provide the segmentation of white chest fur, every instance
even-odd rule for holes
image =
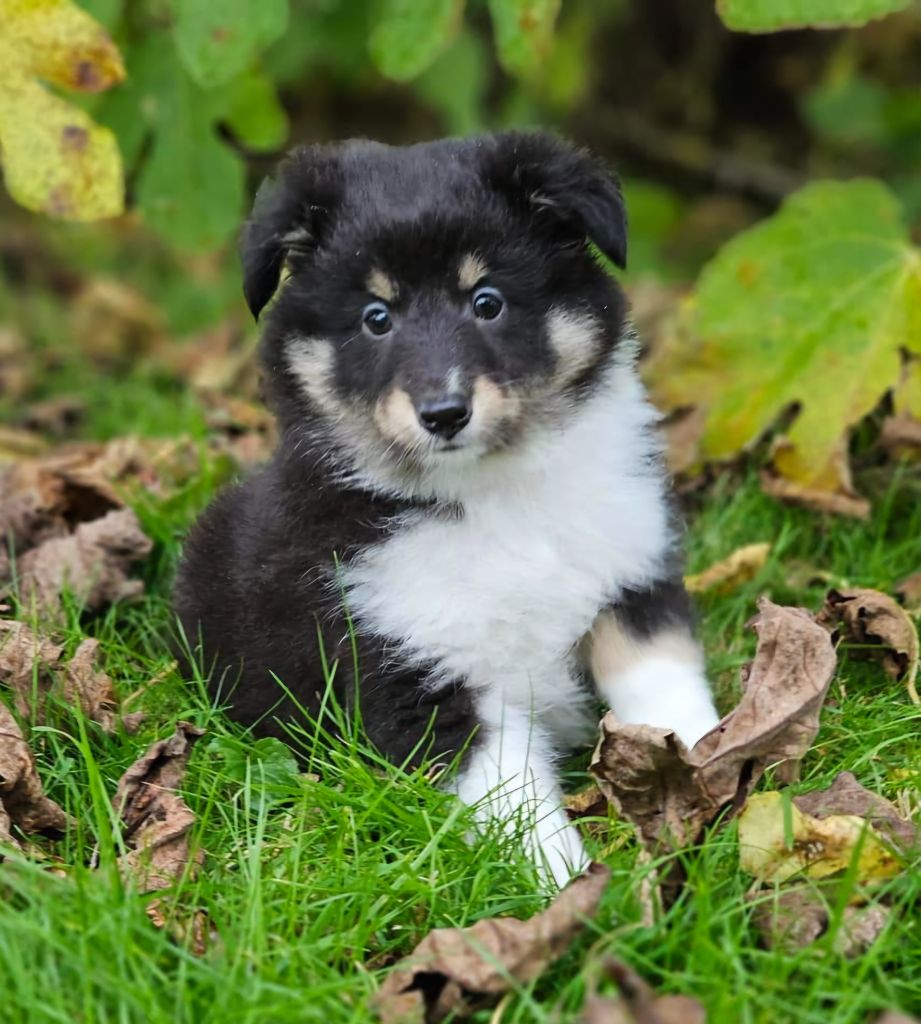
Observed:
[[[625,585],[653,580],[668,544],[668,520],[661,473],[656,463],[655,413],[647,403],[632,367],[616,366],[604,388],[586,400],[564,429],[535,443],[529,450],[493,457],[467,471],[459,492],[464,514],[455,520],[421,515],[353,560],[343,570],[349,608],[359,629],[368,629],[395,642],[402,658],[438,666],[432,680],[459,679],[512,705],[559,716],[582,702],[582,695],[572,675],[573,651],[603,605]]]

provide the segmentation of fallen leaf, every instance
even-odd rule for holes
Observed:
[[[739,817],[738,828],[741,868],[761,881],[780,883],[795,875],[818,879],[840,873],[848,869],[857,855],[856,874],[860,882],[874,881],[894,876],[902,870],[902,860],[893,853],[889,845],[881,841],[867,820],[854,814],[838,814],[818,818],[802,811],[791,801],[787,804],[781,792],[751,794]]]
[[[879,591],[867,588],[855,588],[843,591],[829,590],[825,605],[816,619],[831,630],[840,624],[844,627],[847,638],[851,643],[880,646],[878,654],[887,673],[894,679],[903,679],[912,702],[918,706],[921,702],[916,687],[919,659],[919,640],[917,630],[911,618],[895,600]]]
[[[882,422],[879,439],[880,444],[892,457],[917,456],[921,450],[921,421],[906,413],[888,417]]]
[[[161,897],[156,897],[145,907],[145,912],[156,928],[167,930],[175,941],[189,949],[195,956],[204,956],[219,940],[219,936],[213,923],[205,911],[197,910],[190,914],[183,912],[175,907],[168,908]]]
[[[753,895],[758,901],[754,909],[753,921],[767,948],[791,952],[805,947],[827,933],[830,924],[831,908],[836,898],[836,887],[823,882],[823,886],[801,885],[775,890],[771,898],[765,899],[762,892]],[[832,941],[832,948],[841,955],[851,957],[864,953],[885,927],[891,913],[890,908],[878,903],[871,903],[866,905],[848,905],[843,910],[840,924]]]
[[[19,558],[16,568],[19,596],[24,606],[49,621],[57,621],[62,615],[61,594],[68,590],[85,610],[95,611],[110,603],[138,597],[144,590],[143,581],[127,577],[131,566],[146,557],[152,549],[152,543],[142,530],[132,509],[124,508],[109,512],[101,518],[79,525],[71,536],[53,538],[26,552]]]
[[[59,395],[52,398],[30,404],[21,419],[22,426],[28,430],[59,437],[63,437],[73,433],[86,416],[86,401],[79,396],[69,395]]]
[[[168,341],[162,312],[139,291],[116,279],[94,277],[85,284],[71,303],[71,329],[77,348],[95,364],[102,367],[126,366],[164,346]]]
[[[727,593],[754,578],[767,561],[771,546],[769,542],[759,542],[746,545],[737,549],[724,559],[712,565],[703,572],[686,576],[684,581],[687,591],[693,594],[706,592],[712,590],[718,593]]]
[[[124,839],[130,850],[119,859],[120,870],[136,884],[141,892],[150,892],[168,887],[181,876],[190,860],[188,834],[196,818],[178,792],[193,744],[205,731],[181,721],[173,737],[155,742],[122,776],[116,792],[115,806],[124,824]],[[199,850],[193,859],[196,864],[201,862],[202,856]]]
[[[605,997],[593,994],[588,997],[577,1024],[705,1024],[706,1018],[705,1010],[697,1000],[683,995],[659,995],[634,971],[626,965],[612,958],[607,958],[604,964],[605,973],[618,985],[620,997]]]
[[[898,1011],[887,1011],[877,1019],[876,1024],[921,1024],[918,1019],[902,1013]]]
[[[892,803],[861,785],[853,774],[845,771],[838,774],[830,787],[795,796],[792,801],[801,811],[820,819],[835,815],[857,815],[868,820],[875,830],[897,846],[907,851],[919,843],[919,830],[914,824],[901,816]]]
[[[23,397],[31,385],[28,347],[22,335],[8,327],[2,326],[0,330],[0,394],[14,401]]]
[[[921,614],[921,570],[910,575],[897,584],[895,591],[902,600],[907,611],[913,615]]]
[[[25,833],[63,833],[71,822],[68,816],[53,800],[44,795],[43,788],[34,766],[32,755],[17,722],[4,704],[0,701],[0,840],[17,843],[8,830],[12,824]]]
[[[805,610],[778,606],[762,598],[753,626],[759,636],[755,659],[743,677],[745,687],[739,705],[689,751],[673,731],[620,723],[610,711],[602,721],[602,734],[591,765],[603,792],[623,816],[635,824],[645,845],[652,851],[692,845],[724,809],[728,818],[737,812],[768,766],[782,762],[777,773],[787,775],[810,746],[819,727],[819,713],[835,667],[835,656],[829,635]]]
[[[596,913],[611,874],[605,866],[596,863],[564,889],[546,910],[525,921],[512,918],[490,918],[464,929],[454,928],[436,929],[423,939],[412,953],[393,968],[372,1000],[372,1007],[383,1024],[436,1024],[453,1014],[455,1019],[470,1015],[476,1007],[497,999],[514,986],[534,979],[565,952],[584,927],[585,921]]]
[[[765,493],[780,500],[805,507],[811,510],[865,520],[869,519],[871,508],[869,501],[853,492],[808,487],[764,471],[760,475],[761,484]]]
[[[46,705],[49,697],[80,708],[81,713],[111,734],[119,724],[129,733],[135,732],[147,716],[142,711],[119,716],[112,679],[96,664],[100,653],[99,641],[87,639],[82,642],[69,662],[61,663],[62,647],[44,636],[37,635],[23,622],[0,619],[0,681],[10,689],[17,713],[39,725],[46,721]]]
[[[239,466],[246,467],[267,460],[275,446],[276,430],[274,417],[264,406],[212,391],[205,391],[201,395],[207,425],[215,432],[218,450],[226,450]]]

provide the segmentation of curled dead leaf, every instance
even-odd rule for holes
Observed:
[[[802,609],[780,607],[763,598],[752,626],[758,634],[757,654],[747,673],[743,695],[737,707],[689,751],[673,731],[620,723],[610,711],[602,721],[602,734],[591,765],[601,789],[619,812],[636,826],[644,844],[652,851],[690,845],[723,810],[735,815],[768,766],[781,762],[797,763],[809,747],[818,729],[820,710],[835,667],[835,654],[828,634]]]
[[[18,724],[4,704],[0,701],[0,841],[15,842],[9,831],[10,826],[14,825],[25,833],[63,833],[71,822],[68,816],[53,800],[44,795],[42,784],[37,774],[31,752]]]
[[[119,865],[123,874],[134,881],[142,893],[166,888],[182,875],[190,859],[188,836],[196,817],[178,793],[192,747],[205,731],[181,721],[170,739],[155,742],[125,773],[118,784],[115,806],[124,824],[124,837],[129,850],[120,858]],[[194,857],[194,863],[201,863],[200,850]]]
[[[767,471],[762,471],[760,478],[763,490],[769,495],[783,501],[802,506],[812,510],[864,520],[869,519],[871,508],[869,501],[853,491],[841,490],[827,490],[806,486],[773,474]]]
[[[20,599],[25,607],[45,619],[56,622],[62,615],[61,595],[67,590],[85,610],[95,611],[110,603],[138,597],[144,590],[144,582],[128,577],[131,567],[150,553],[153,544],[142,530],[135,514],[129,507],[112,511],[92,522],[80,524],[71,536],[53,538],[24,553],[17,563],[17,580]]]
[[[393,968],[372,1000],[373,1009],[383,1024],[436,1024],[453,1014],[455,1019],[469,1015],[476,1007],[499,998],[516,983],[524,983],[538,976],[567,949],[597,910],[611,873],[605,866],[596,863],[564,889],[545,910],[529,919],[499,918],[485,919],[468,928],[437,928],[422,940],[411,955]]]
[[[682,995],[659,995],[634,971],[626,965],[612,958],[606,958],[603,971],[618,985],[619,997],[600,996],[594,993],[588,997],[577,1024],[705,1024],[706,1016],[704,1009],[696,999]]]
[[[26,623],[0,619],[0,681],[10,689],[17,712],[36,723],[44,723],[47,699],[61,700],[80,709],[81,713],[98,724],[108,733],[114,732],[119,722],[127,732],[135,732],[146,716],[140,712],[121,716],[117,714],[117,701],[111,678],[99,667],[100,645],[95,639],[86,639],[80,645],[69,662],[61,663],[62,647],[46,637],[37,635]]]
[[[897,584],[895,591],[901,599],[907,611],[913,615],[921,614],[921,570],[910,575]]]
[[[724,559],[712,565],[701,573],[693,574],[685,577],[685,587],[689,593],[702,593],[713,590],[717,593],[726,593],[753,579],[765,564],[769,555],[771,546],[769,542],[761,542],[746,545],[737,549]]]
[[[828,592],[824,606],[816,619],[828,628],[843,627],[844,635],[849,641],[858,644],[879,646],[878,654],[885,670],[891,678],[904,680],[911,701],[916,705],[921,704],[916,685],[919,662],[919,639],[916,627],[910,616],[894,599],[879,591],[868,588],[855,588],[841,591],[833,589]]]

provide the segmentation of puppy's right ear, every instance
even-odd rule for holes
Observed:
[[[276,292],[285,262],[303,260],[310,256],[323,241],[341,199],[342,188],[341,171],[337,156],[329,147],[305,146],[292,152],[280,166],[275,179],[266,179],[257,192],[252,213],[242,232],[240,246],[243,269],[243,290],[248,305],[255,319]]]

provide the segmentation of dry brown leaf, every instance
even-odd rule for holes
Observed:
[[[902,869],[901,859],[876,834],[869,822],[856,814],[834,814],[821,818],[805,813],[792,801],[786,807],[783,793],[773,791],[751,795],[739,816],[738,829],[741,868],[761,881],[780,883],[796,875],[817,879],[841,873],[848,869],[857,854],[856,874],[859,882],[872,882],[897,875]]]
[[[726,593],[753,579],[765,564],[769,555],[771,546],[769,542],[760,542],[746,545],[737,549],[724,559],[712,565],[701,573],[693,574],[685,577],[685,586],[689,593],[702,593],[712,590],[718,593]]]
[[[213,923],[205,911],[197,910],[190,914],[178,910],[174,907],[167,907],[162,897],[156,897],[145,907],[145,912],[156,928],[166,929],[175,941],[189,949],[195,956],[203,956],[219,942],[219,935]]]
[[[276,430],[274,417],[264,406],[214,391],[206,391],[201,394],[207,424],[215,432],[218,449],[227,451],[237,464],[244,467],[264,461],[270,456],[275,444]]]
[[[120,716],[116,713],[117,703],[111,678],[97,665],[100,649],[98,641],[89,638],[82,642],[69,662],[61,664],[62,647],[46,637],[36,635],[26,623],[0,619],[0,681],[10,689],[17,712],[37,723],[45,722],[45,704],[49,697],[77,706],[86,717],[97,723],[108,733],[114,732],[119,721],[127,733],[135,732],[146,717],[142,711]]]
[[[258,333],[246,326],[237,318],[232,318],[198,335],[188,343],[164,347],[157,361],[197,390],[204,392],[227,392],[254,398],[258,396],[258,363],[253,357],[258,343]]]
[[[196,818],[178,792],[193,744],[205,731],[182,721],[170,739],[155,742],[141,758],[125,772],[118,785],[115,806],[124,824],[124,837],[129,850],[119,861],[123,874],[132,879],[142,892],[150,892],[168,887],[182,875],[190,859],[188,834]],[[194,859],[197,864],[201,862],[200,851]]]
[[[597,910],[610,876],[609,868],[597,863],[566,887],[546,910],[529,919],[495,918],[480,921],[471,927],[436,929],[422,940],[411,955],[395,965],[372,1000],[372,1007],[383,1024],[436,1024],[454,1013],[455,1019],[469,1015],[478,1006],[494,1001],[514,986],[536,978],[566,950]]]
[[[48,448],[46,440],[32,431],[19,428],[0,425],[0,468],[11,462],[18,462],[22,459],[39,455]]]
[[[875,1024],[921,1024],[918,1019],[902,1013],[898,1011],[887,1011],[876,1020]]]
[[[906,413],[888,417],[883,421],[880,432],[879,441],[882,447],[891,455],[896,457],[907,456],[917,456],[921,450],[921,421]]]
[[[0,619],[0,681],[10,689],[16,711],[23,717],[29,717],[35,708],[39,707],[52,684],[52,667],[57,664],[63,648],[46,637],[37,635],[23,622]]]
[[[30,387],[29,348],[21,334],[7,327],[0,327],[0,393],[11,400],[20,399]]]
[[[753,626],[758,634],[757,654],[745,677],[745,688],[739,705],[689,751],[673,731],[620,723],[610,711],[602,721],[602,735],[591,764],[601,789],[622,815],[635,824],[644,843],[651,850],[692,844],[723,809],[736,814],[767,767],[779,762],[797,763],[811,744],[818,729],[820,710],[835,667],[835,655],[828,633],[801,609],[780,607],[762,598]]]
[[[0,840],[13,841],[9,831],[10,825],[14,825],[25,833],[60,833],[66,830],[70,822],[68,815],[52,800],[44,795],[42,784],[36,772],[31,752],[16,721],[4,704],[0,701]]]
[[[811,510],[823,512],[865,520],[869,518],[871,507],[869,501],[855,492],[841,491],[829,491],[804,486],[763,470],[759,477],[765,493],[780,500],[803,506]]]
[[[51,621],[57,621],[62,615],[61,594],[68,590],[85,610],[95,611],[112,602],[136,598],[144,591],[143,581],[127,577],[131,567],[148,555],[153,544],[143,532],[133,510],[124,508],[113,511],[94,521],[80,524],[72,535],[50,539],[23,554],[17,562],[17,577],[20,599],[26,608]]]
[[[634,971],[626,965],[609,957],[604,964],[605,973],[618,984],[620,997],[604,997],[593,994],[586,1000],[578,1024],[705,1024],[706,1014],[699,1002],[691,997],[680,995],[668,995],[660,996]]]
[[[879,645],[878,654],[887,673],[891,678],[904,680],[910,698],[915,705],[921,704],[916,685],[919,662],[919,643],[918,632],[912,619],[894,599],[879,591],[868,588],[855,588],[842,591],[833,589],[828,592],[825,605],[816,619],[831,630],[839,625],[843,627],[845,635],[850,642],[867,645]]]
[[[86,401],[82,397],[74,395],[58,395],[52,398],[30,404],[21,419],[21,425],[28,430],[63,438],[72,433],[85,417],[86,411]]]
[[[79,349],[95,363],[104,366],[123,365],[151,352],[164,345],[167,340],[161,311],[137,290],[117,280],[95,277],[87,281],[72,303],[72,331]]]
[[[895,591],[902,600],[907,611],[913,615],[921,614],[921,570],[910,575],[897,584]]]
[[[830,922],[830,908],[835,901],[835,885],[824,882],[822,886],[802,885],[777,890],[771,899],[764,899],[762,892],[755,895],[758,902],[754,909],[753,920],[767,948],[794,951],[811,944],[827,932]],[[888,907],[875,903],[846,906],[842,913],[842,920],[832,942],[833,949],[841,955],[852,957],[865,952],[884,928],[891,913]]]

